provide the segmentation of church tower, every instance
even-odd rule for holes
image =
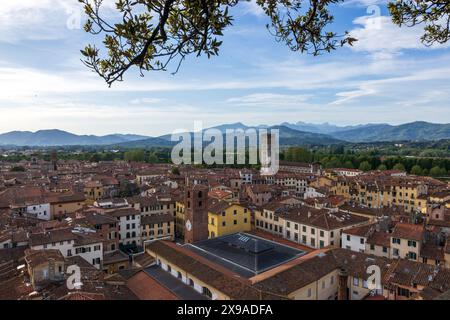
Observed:
[[[57,171],[57,164],[58,160],[57,151],[55,150],[53,150],[51,154],[51,163],[52,169],[53,171]]]
[[[208,239],[208,212],[207,208],[208,204],[208,192],[209,190],[207,186],[197,184],[192,186],[187,186],[185,193],[185,243],[194,243],[203,240]]]

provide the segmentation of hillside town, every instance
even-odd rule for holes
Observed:
[[[37,160],[0,164],[0,299],[23,300],[261,300],[362,300],[446,299],[450,292],[450,184],[429,177],[415,176],[393,170],[364,172],[354,169],[323,169],[319,163],[282,162],[277,175],[265,176],[252,169],[215,169],[119,161],[93,163],[77,161],[62,161],[53,156],[51,161]],[[376,266],[381,272],[378,287],[370,286],[369,266]],[[77,266],[80,274],[74,285],[71,281],[73,266]],[[20,166],[24,170],[11,170]]]

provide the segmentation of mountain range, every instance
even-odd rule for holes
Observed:
[[[280,129],[280,145],[325,145],[349,142],[409,141],[428,141],[444,139],[450,139],[450,124],[438,124],[418,121],[401,125],[379,124],[364,124],[352,126],[337,126],[329,123],[315,124],[302,122],[292,123],[284,123],[274,126],[263,125],[255,126],[248,126],[241,123],[225,124],[214,127],[224,134],[227,129],[244,129],[255,128]],[[54,130],[41,130],[36,132],[24,131],[16,131],[0,134],[0,145],[21,146],[33,146],[37,147],[83,145],[90,146],[97,145],[135,148],[140,147],[153,147],[158,146],[165,147],[173,145],[170,134],[157,137],[129,134],[112,134],[103,136],[87,135],[77,135],[65,131],[53,129]]]
[[[14,131],[2,134],[0,134],[0,145],[31,146],[55,146],[78,145],[106,145],[126,142],[145,139],[149,137],[130,134],[114,134],[102,136],[88,135],[78,135],[60,130],[54,129],[52,130],[42,130],[34,132],[26,131]]]

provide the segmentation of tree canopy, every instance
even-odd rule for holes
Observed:
[[[225,28],[233,24],[234,20],[229,9],[249,0],[115,0],[117,17],[111,18],[103,13],[103,0],[79,0],[88,18],[84,27],[85,31],[94,35],[103,35],[103,50],[92,44],[87,45],[81,52],[84,64],[103,78],[108,85],[122,80],[125,73],[133,66],[137,67],[143,77],[145,71],[158,70],[167,70],[170,63],[175,60],[174,74],[178,71],[185,57],[192,54],[199,56],[205,55],[209,58],[218,55],[222,42],[222,38]],[[283,42],[290,50],[316,55],[325,52],[329,52],[347,44],[351,45],[356,39],[351,37],[347,31],[342,34],[335,33],[331,26],[335,18],[330,12],[330,7],[345,0],[255,0],[257,4],[269,18],[269,23],[265,26],[278,42]],[[410,0],[408,1],[391,1],[388,5],[394,23],[400,26],[411,26],[423,24],[425,32],[421,40],[428,46],[436,42],[443,43],[449,40],[450,3],[446,0],[432,0],[422,1]]]

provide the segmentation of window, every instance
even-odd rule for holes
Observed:
[[[224,210],[222,213],[223,218],[224,217],[226,216],[226,212]]]
[[[319,241],[320,248],[322,248],[326,245],[324,245],[324,241],[322,240]]]
[[[70,257],[72,256],[72,251],[73,250],[69,249],[67,251],[67,256]]]
[[[347,241],[350,241],[350,237],[351,239],[350,235],[347,235],[346,237]]]
[[[177,277],[178,279],[182,279],[182,275],[181,272],[178,271],[177,273]]]
[[[392,238],[392,243],[395,244],[399,244],[400,246],[401,242],[401,239],[397,238]]]
[[[209,298],[212,299],[212,293],[207,287],[203,287],[203,295],[204,295]]]
[[[364,244],[364,238],[360,238],[360,244]]]
[[[237,225],[237,220],[235,220],[233,221],[234,225]]]
[[[233,213],[235,215],[237,215],[237,210],[234,210]]]
[[[170,265],[167,266],[167,271],[170,272],[172,271],[172,269]]]
[[[410,294],[409,290],[399,287],[398,288],[398,295],[400,296],[409,297],[410,295]]]
[[[399,255],[399,250],[395,248],[393,250],[393,256],[394,256],[398,257]]]
[[[322,230],[320,230],[320,237],[324,237],[324,231]]]
[[[189,286],[194,287],[194,281],[191,279],[189,279],[189,284],[188,282]]]
[[[303,226],[302,230],[303,228],[303,232],[306,232],[306,226]]]
[[[383,253],[387,253],[387,247],[383,247]]]
[[[410,252],[408,253],[409,259],[416,260],[417,258],[417,254],[413,252]]]
[[[359,279],[357,278],[353,278],[353,285],[355,286],[359,286]]]
[[[223,228],[224,227],[226,226],[226,222],[224,220],[222,223]]]
[[[373,250],[371,251],[375,250],[375,247],[372,243],[370,246],[370,250]]]
[[[244,223],[247,223],[248,221],[248,219],[246,218],[244,218]]]
[[[311,297],[312,293],[312,291],[310,287],[308,290],[307,296],[310,297]]]
[[[417,246],[416,241],[408,240],[408,246],[411,247],[416,247]]]

